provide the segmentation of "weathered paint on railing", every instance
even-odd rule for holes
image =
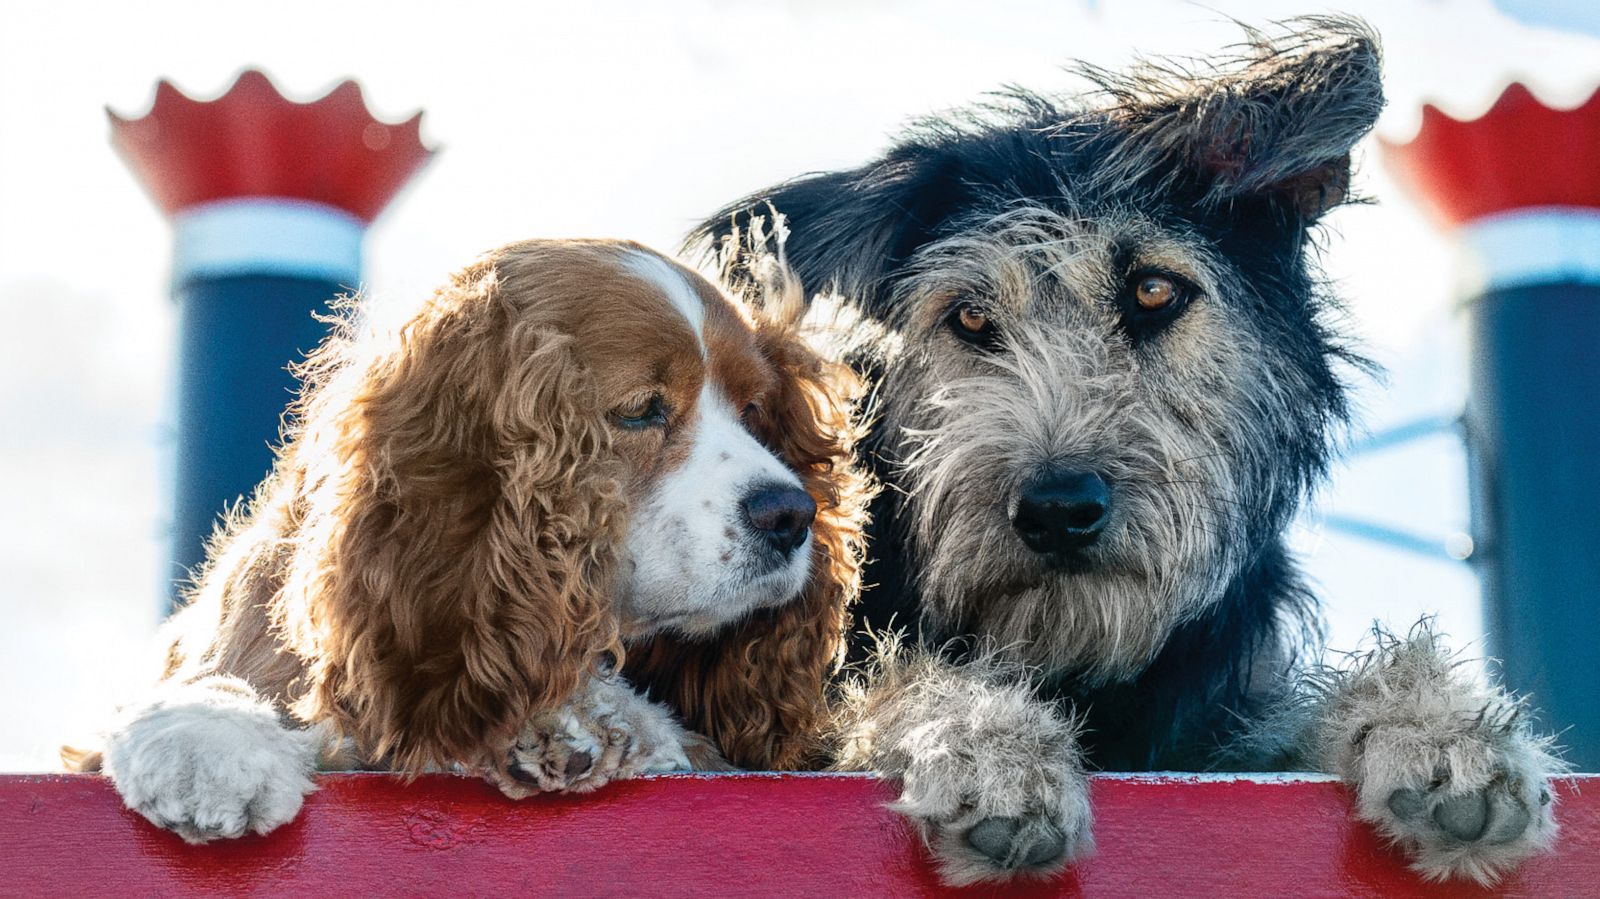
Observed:
[[[299,819],[271,835],[190,847],[123,808],[107,781],[93,776],[0,775],[0,896],[122,897],[195,895],[348,896],[564,895],[829,897],[943,895],[913,832],[882,805],[894,795],[890,785],[866,777],[793,775],[669,776],[615,784],[589,796],[509,801],[478,780],[438,775],[406,783],[385,775],[325,775]],[[1053,881],[948,892],[964,896],[1317,897],[1600,896],[1600,778],[1586,777],[1560,784],[1562,835],[1556,853],[1535,860],[1495,892],[1421,882],[1367,830],[1348,819],[1349,799],[1341,784],[1318,778],[1275,777],[1252,779],[1099,776],[1093,782],[1098,852]]]

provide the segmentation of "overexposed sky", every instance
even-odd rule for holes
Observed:
[[[539,236],[623,236],[671,250],[692,223],[738,194],[802,172],[858,164],[880,149],[908,118],[966,103],[1005,83],[1069,90],[1062,64],[1076,57],[1114,66],[1138,52],[1208,54],[1238,37],[1227,16],[1253,23],[1331,8],[1260,0],[1199,5],[1151,0],[952,2],[449,3],[106,3],[13,1],[0,7],[0,430],[0,748],[0,771],[50,768],[56,744],[102,719],[157,621],[166,573],[168,386],[175,310],[166,292],[170,229],[108,145],[104,106],[141,115],[160,76],[196,96],[215,96],[245,66],[263,67],[289,96],[307,100],[354,75],[381,116],[397,119],[425,109],[423,136],[443,150],[377,223],[368,237],[366,286],[377,301],[398,309],[480,251],[510,240]],[[1387,384],[1365,384],[1361,399],[1366,430],[1461,408],[1463,369],[1451,249],[1389,181],[1369,147],[1357,180],[1379,205],[1347,208],[1329,218],[1327,269],[1340,281],[1367,351],[1392,369]],[[1513,24],[1482,2],[1365,1],[1337,7],[1366,15],[1386,38],[1391,105],[1379,131],[1404,140],[1425,96],[1464,116],[1481,111],[1512,75],[1527,78],[1547,101],[1572,106],[1600,79],[1600,41]],[[1475,581],[1467,566],[1425,559],[1325,531],[1314,513],[1295,537],[1326,597],[1333,645],[1348,646],[1374,616],[1401,627],[1431,611],[1464,643],[1482,636]],[[1442,538],[1466,528],[1465,463],[1453,437],[1441,436],[1342,468],[1322,506]]]

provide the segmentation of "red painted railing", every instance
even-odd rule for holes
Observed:
[[[324,775],[299,819],[271,835],[192,847],[124,809],[108,782],[93,776],[0,776],[0,896],[158,896],[179,895],[362,896],[548,895],[829,897],[943,895],[912,832],[882,804],[893,796],[890,786],[867,777],[782,775],[671,776],[614,784],[592,795],[509,801],[481,781],[440,775],[406,784],[385,775]],[[1327,780],[1100,776],[1093,782],[1098,852],[1052,882],[948,892],[966,896],[1317,897],[1600,896],[1600,778],[1585,777],[1560,784],[1562,833],[1557,852],[1533,861],[1495,892],[1423,883],[1363,827],[1350,823],[1345,789]]]

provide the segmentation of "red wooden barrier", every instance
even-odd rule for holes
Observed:
[[[543,797],[513,803],[477,780],[440,775],[405,784],[384,775],[324,775],[299,820],[268,836],[192,847],[124,809],[108,783],[94,776],[0,776],[0,895],[73,897],[194,895],[357,896],[551,895],[829,897],[943,895],[913,834],[881,805],[893,796],[890,786],[867,777],[794,775],[668,776],[615,784],[587,797]],[[1600,776],[1560,784],[1562,833],[1557,853],[1533,861],[1497,892],[1422,883],[1366,830],[1347,822],[1348,797],[1337,782],[1293,777],[1257,779],[1101,776],[1093,782],[1098,853],[1052,882],[951,892],[966,896],[1293,897],[1600,896]]]

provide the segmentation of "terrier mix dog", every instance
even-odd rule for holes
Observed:
[[[926,120],[870,165],[788,181],[733,204],[698,228],[690,243],[718,248],[774,211],[787,219],[786,259],[805,285],[833,293],[877,331],[847,351],[875,386],[865,457],[887,487],[875,501],[858,658],[866,676],[845,687],[837,715],[837,764],[902,777],[899,808],[918,824],[949,883],[1054,871],[1091,848],[1086,770],[1254,770],[1309,767],[1342,775],[1356,795],[1355,814],[1404,849],[1424,876],[1491,882],[1553,840],[1550,740],[1532,734],[1516,699],[1465,676],[1426,626],[1311,678],[1293,673],[1317,630],[1316,605],[1284,543],[1298,504],[1323,474],[1347,407],[1340,369],[1362,364],[1338,340],[1334,302],[1311,253],[1317,220],[1348,198],[1351,147],[1372,127],[1383,103],[1377,38],[1356,20],[1301,19],[1276,38],[1253,32],[1238,58],[1202,69],[1148,64],[1121,75],[1087,68],[1101,99],[1061,101],[1021,91],[970,114]],[[868,632],[909,626],[921,646],[875,645]]]

